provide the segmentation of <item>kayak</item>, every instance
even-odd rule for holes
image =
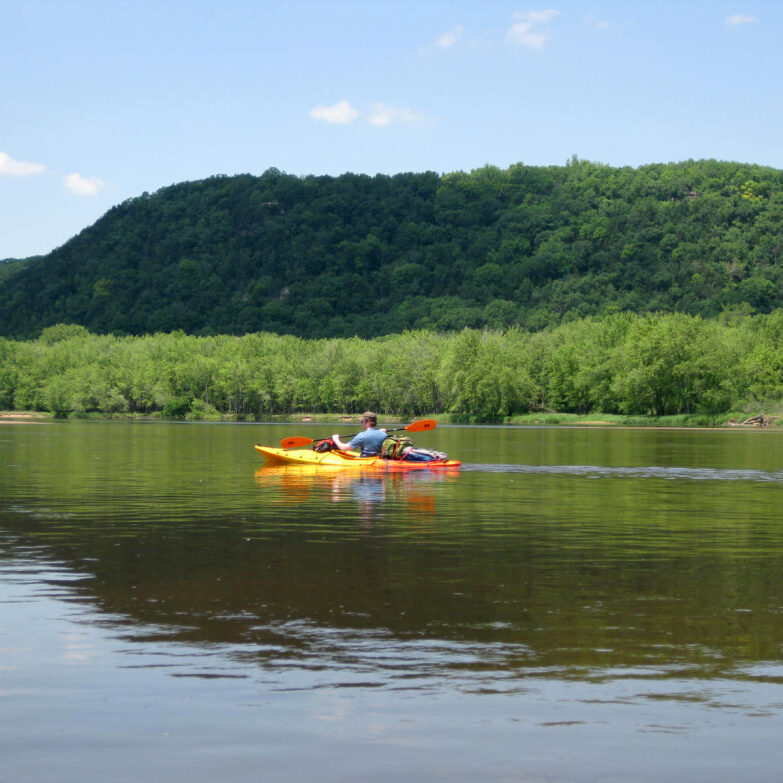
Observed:
[[[423,462],[411,462],[386,459],[378,456],[360,457],[358,453],[349,451],[337,451],[317,452],[310,450],[269,447],[256,444],[255,449],[264,456],[268,463],[280,465],[308,465],[329,467],[395,470],[446,468],[457,468],[462,464],[458,461],[450,460]]]

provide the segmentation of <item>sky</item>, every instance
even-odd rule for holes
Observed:
[[[573,156],[616,166],[711,158],[783,167],[783,2],[776,0],[651,1],[619,0],[415,0],[0,0],[0,260],[47,253],[96,221],[116,203],[171,184],[221,174],[261,174],[271,166],[294,175],[468,171],[486,165],[562,165]]]

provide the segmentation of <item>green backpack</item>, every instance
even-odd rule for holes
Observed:
[[[402,459],[405,449],[413,446],[413,441],[406,435],[389,435],[383,442],[381,449],[381,456],[387,459],[397,460]]]

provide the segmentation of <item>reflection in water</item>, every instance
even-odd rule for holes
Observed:
[[[439,446],[468,458],[462,472],[371,473],[300,466],[258,468],[244,456],[258,438],[240,427],[68,425],[0,439],[3,472],[0,499],[0,677],[10,671],[20,684],[0,682],[0,708],[18,717],[18,748],[34,727],[57,764],[68,762],[67,743],[55,743],[73,711],[83,729],[71,760],[81,781],[106,780],[105,769],[83,765],[111,743],[103,727],[123,728],[128,779],[142,779],[160,760],[151,737],[180,737],[181,779],[254,779],[271,758],[279,760],[269,779],[312,780],[307,754],[331,748],[335,772],[318,771],[319,779],[393,779],[384,764],[406,759],[398,779],[499,780],[665,780],[675,771],[687,780],[716,779],[708,758],[739,780],[751,765],[756,780],[774,780],[782,760],[773,739],[783,728],[783,482],[775,439],[739,457],[735,441],[660,433],[629,434],[505,431],[503,450],[472,431]],[[29,758],[12,757],[8,780],[23,781]],[[223,770],[205,765],[209,758],[233,759]],[[251,760],[244,775],[231,764],[244,755]],[[237,742],[238,726],[254,726]],[[58,779],[40,768],[37,780]]]
[[[359,505],[361,517],[366,521],[372,517],[375,507],[390,500],[403,505],[407,510],[418,512],[422,517],[433,516],[437,513],[436,495],[432,490],[434,485],[457,480],[459,469],[430,471],[422,470],[393,472],[358,469],[354,470],[327,466],[287,465],[283,466],[265,465],[255,471],[255,483],[266,491],[262,497],[264,503],[339,503],[353,501]]]

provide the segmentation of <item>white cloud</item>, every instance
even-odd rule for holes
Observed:
[[[438,38],[436,44],[440,48],[448,48],[454,46],[462,37],[464,33],[464,28],[462,25],[458,25],[450,31],[445,33]]]
[[[106,183],[98,177],[84,177],[77,173],[71,173],[64,178],[63,185],[74,194],[80,196],[91,196],[95,195],[106,187]]]
[[[726,24],[730,26],[738,26],[757,22],[759,20],[756,18],[751,16],[740,14],[734,14],[726,17]]]
[[[510,41],[530,48],[541,49],[551,35],[548,24],[559,15],[558,11],[551,9],[545,10],[534,10],[527,12],[515,12],[514,17],[515,21],[509,30],[506,37]]]
[[[46,166],[42,164],[38,164],[24,161],[20,161],[13,159],[5,152],[0,152],[0,175],[17,176],[27,176],[42,173],[46,170]]]
[[[362,117],[368,124],[379,127],[395,124],[405,124],[419,122],[424,119],[423,115],[406,107],[398,107],[380,102],[373,104],[367,112],[361,112],[355,108],[347,101],[342,101],[332,106],[318,106],[309,111],[312,118],[333,124],[348,124]]]
[[[415,112],[408,108],[401,108],[382,103],[377,103],[373,105],[370,116],[368,120],[370,124],[379,127],[395,124],[413,123],[422,121],[423,117],[421,114]]]
[[[347,124],[357,119],[360,113],[346,100],[337,103],[332,106],[317,106],[310,111],[310,117],[332,124]]]

